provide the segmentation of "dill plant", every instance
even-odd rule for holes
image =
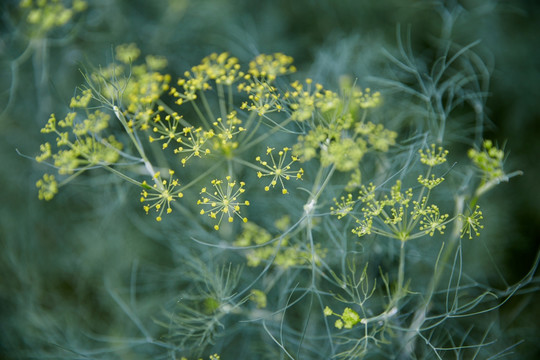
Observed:
[[[87,9],[87,2],[83,0],[77,0],[66,2],[55,0],[40,1],[24,0],[19,3],[17,9],[19,17],[19,24],[9,24],[18,27],[17,31],[18,35],[14,39],[14,43],[22,48],[19,55],[10,62],[10,84],[6,104],[3,108],[0,116],[6,116],[12,108],[15,102],[21,75],[21,68],[31,59],[33,64],[35,87],[39,94],[36,98],[47,108],[52,100],[47,95],[46,87],[49,71],[49,59],[50,43],[63,42],[75,25],[73,19],[77,17]]]
[[[449,150],[428,141],[431,133],[423,135],[424,140],[407,145],[406,139],[399,151],[409,154],[407,166],[396,173],[384,160],[400,140],[397,132],[368,120],[381,104],[381,94],[344,80],[338,93],[310,80],[287,82],[281,78],[295,72],[291,57],[281,54],[259,55],[245,67],[227,53],[209,55],[173,83],[170,75],[160,73],[166,65],[166,59],[150,56],[138,64],[139,51],[133,44],[117,47],[116,63],[86,76],[87,83],[70,103],[71,111],[59,120],[53,114],[41,132],[55,135],[55,147],[45,141],[36,161],[48,163],[58,170],[59,181],[50,173],[37,182],[40,199],[50,200],[59,189],[83,173],[100,167],[139,189],[143,211],[161,222],[166,220],[188,225],[185,219],[173,220],[176,214],[191,214],[188,220],[197,222],[192,236],[202,246],[223,248],[245,256],[247,268],[229,264],[201,278],[207,289],[196,290],[155,321],[166,330],[164,343],[144,330],[149,345],[200,354],[219,337],[226,337],[224,318],[260,325],[261,337],[268,336],[282,352],[292,359],[302,352],[314,358],[317,339],[324,336],[326,356],[358,358],[379,354],[408,358],[415,354],[440,356],[447,351],[481,351],[483,340],[476,344],[462,337],[463,350],[447,344],[456,341],[449,332],[447,341],[432,337],[438,326],[454,318],[471,316],[491,309],[481,308],[490,291],[475,292],[461,283],[458,265],[462,239],[480,235],[483,217],[477,200],[492,186],[513,176],[503,170],[504,153],[487,139],[481,148],[469,150],[471,169],[477,168],[479,182],[466,178],[458,190],[445,189],[452,197],[435,197],[457,165],[448,166]],[[439,256],[430,260],[434,271],[428,286],[418,293],[418,286],[408,273],[408,249],[425,237],[440,244]],[[374,240],[366,242],[362,251],[353,249],[367,236],[400,251],[394,267],[382,268],[376,276],[367,263]],[[365,167],[376,173],[368,184],[361,184]],[[447,298],[442,309],[432,306],[442,296]],[[447,290],[439,286],[449,270]],[[196,270],[207,267],[195,258]],[[302,319],[296,326],[287,315]],[[441,140],[442,129],[433,141]],[[193,241],[188,238],[178,238],[174,241]],[[421,350],[417,338],[424,339]],[[355,269],[365,263],[361,272]]]
[[[399,41],[398,54],[388,54],[389,62],[399,69],[394,79],[375,79],[379,87],[410,94],[404,103],[423,115],[409,122],[383,121],[392,96],[370,88],[362,88],[349,78],[342,78],[337,89],[329,89],[309,78],[293,80],[296,70],[292,58],[282,53],[262,54],[245,63],[227,53],[211,54],[176,79],[166,73],[167,59],[160,56],[142,56],[135,43],[116,47],[115,63],[84,75],[86,82],[70,102],[70,112],[51,116],[41,132],[48,136],[35,160],[54,169],[37,182],[39,199],[50,201],[66,184],[97,172],[117,177],[131,187],[140,211],[140,231],[166,245],[178,259],[175,269],[158,272],[162,282],[169,282],[166,296],[154,295],[150,317],[107,285],[109,296],[134,326],[131,334],[96,339],[111,345],[98,355],[106,358],[125,348],[144,349],[145,356],[220,359],[216,352],[244,358],[446,358],[475,358],[499,351],[503,354],[512,348],[489,350],[492,341],[489,329],[467,328],[467,321],[495,311],[530,281],[531,273],[516,285],[500,291],[484,287],[466,275],[463,262],[464,241],[475,240],[484,228],[481,197],[495,186],[520,173],[504,170],[505,151],[483,136],[486,69],[470,46],[446,45],[428,73],[422,70],[407,44]],[[465,142],[471,146],[465,156],[448,128],[457,108],[466,102],[473,109],[475,122]],[[152,291],[158,288],[148,273],[145,280],[132,279],[132,288],[147,287]],[[185,253],[187,241],[193,250]]]

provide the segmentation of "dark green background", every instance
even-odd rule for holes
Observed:
[[[167,256],[167,250],[154,242],[137,225],[141,210],[136,205],[136,190],[98,175],[91,180],[86,176],[62,190],[52,202],[39,202],[35,183],[47,169],[26,156],[35,157],[43,140],[39,131],[51,112],[64,113],[76,87],[83,82],[79,69],[83,66],[109,63],[115,45],[135,41],[144,54],[166,55],[173,78],[212,52],[228,51],[245,62],[258,53],[282,52],[292,56],[301,73],[331,84],[340,74],[353,74],[361,84],[369,84],[368,75],[384,76],[385,62],[381,49],[395,49],[397,23],[405,30],[410,25],[413,50],[418,57],[430,57],[434,37],[441,33],[436,1],[278,0],[252,1],[244,0],[122,1],[90,0],[89,9],[68,25],[49,34],[50,40],[18,68],[18,82],[11,105],[0,120],[0,358],[18,358],[41,353],[55,354],[54,342],[68,346],[78,343],[77,329],[88,329],[97,332],[119,328],[123,318],[115,313],[113,303],[103,292],[103,279],[109,276],[122,283],[128,280],[133,258],[156,263]],[[451,36],[456,43],[464,45],[481,38],[478,50],[493,70],[488,101],[490,125],[485,136],[505,145],[509,155],[505,166],[508,171],[523,170],[524,175],[498,187],[483,200],[487,222],[483,239],[494,258],[477,259],[480,267],[493,274],[486,279],[490,286],[504,288],[505,283],[497,273],[497,268],[509,284],[515,283],[529,271],[539,250],[540,198],[539,183],[540,129],[540,8],[535,1],[447,1],[448,8],[462,9]],[[538,358],[540,354],[538,319],[540,315],[538,291],[515,296],[499,313],[500,335],[513,341],[526,340],[516,350],[515,358]],[[0,108],[5,109],[13,79],[13,62],[22,52],[28,42],[16,0],[0,4]],[[529,289],[536,290],[539,282],[536,277]]]

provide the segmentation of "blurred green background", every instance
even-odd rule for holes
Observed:
[[[444,12],[439,1],[279,0],[88,0],[88,9],[34,43],[32,54],[21,57],[30,41],[24,13],[18,8],[18,1],[3,1],[0,5],[0,293],[0,357],[8,359],[50,356],[77,357],[53,344],[76,348],[82,346],[80,332],[108,334],[122,333],[125,315],[115,310],[117,305],[105,289],[105,278],[113,287],[128,284],[135,260],[151,264],[175,264],[167,248],[159,240],[160,234],[144,226],[137,202],[137,191],[98,173],[91,179],[85,176],[63,189],[52,202],[38,201],[35,183],[47,169],[30,158],[38,154],[43,138],[39,131],[53,112],[63,114],[68,110],[69,100],[83,80],[79,68],[108,64],[116,44],[135,42],[145,54],[163,55],[170,61],[167,71],[175,77],[210,53],[227,51],[245,61],[260,53],[281,52],[293,56],[300,73],[332,86],[342,74],[354,75],[362,86],[369,86],[372,76],[387,76],[387,62],[382,49],[393,51],[396,47],[396,28],[410,29],[412,49],[419,58],[432,56],[434,39],[442,34],[445,16],[455,18],[451,39],[462,46],[481,39],[477,49],[491,70],[491,82],[487,102],[490,124],[484,136],[505,145],[509,155],[505,170],[524,170],[524,175],[498,187],[484,199],[485,217],[489,219],[479,246],[488,246],[493,258],[479,258],[478,266],[493,275],[483,280],[491,286],[502,288],[519,280],[531,269],[540,246],[540,165],[540,50],[538,39],[540,32],[540,7],[535,0],[489,1],[444,1]],[[540,358],[539,333],[540,303],[537,290],[514,297],[499,313],[500,335],[509,343],[525,340],[515,351],[515,358]],[[539,281],[535,277],[531,289],[537,289]]]

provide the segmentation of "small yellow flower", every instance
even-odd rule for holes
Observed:
[[[219,230],[223,218],[226,217],[228,222],[233,222],[235,217],[239,217],[245,224],[248,219],[240,214],[241,206],[249,206],[250,204],[248,200],[241,202],[237,198],[246,190],[244,189],[245,183],[241,182],[232,181],[230,176],[226,176],[226,182],[216,179],[211,182],[212,186],[214,187],[215,191],[209,193],[206,187],[202,188],[201,193],[201,199],[197,201],[197,204],[207,208],[205,209],[201,209],[200,213],[201,215],[206,214],[211,218],[217,220],[217,224],[213,226],[215,230]]]
[[[436,144],[432,144],[430,148],[425,151],[422,149],[419,150],[420,157],[420,161],[424,164],[433,167],[441,164],[446,162],[446,158],[449,150],[445,150],[441,147],[436,148]]]
[[[345,307],[342,317],[343,322],[344,320],[344,327],[348,329],[350,329],[360,321],[360,318],[357,312],[347,307],[346,309]]]
[[[218,146],[231,142],[234,136],[246,130],[244,127],[240,126],[242,122],[238,117],[236,111],[232,111],[227,115],[226,119],[218,118],[213,122],[214,130],[215,135],[218,140]]]
[[[135,43],[126,44],[118,45],[115,49],[116,52],[115,57],[117,60],[122,62],[126,64],[130,64],[136,60],[140,55],[141,52]]]
[[[174,151],[175,155],[182,153],[189,154],[181,159],[182,166],[186,164],[188,160],[194,156],[199,158],[203,155],[208,155],[211,151],[206,144],[208,140],[214,136],[214,131],[203,131],[202,127],[195,128],[193,127],[184,127],[181,135],[177,136],[176,141],[180,144]]]
[[[418,182],[422,185],[430,190],[437,186],[445,180],[443,177],[438,178],[434,178],[436,177],[432,173],[431,178],[424,178],[423,175],[419,175],[417,179]]]
[[[269,82],[274,81],[278,75],[279,76],[295,72],[296,68],[292,64],[294,59],[281,53],[275,53],[271,55],[262,54],[257,56],[254,60],[249,63],[249,74],[258,78],[265,79]]]
[[[49,142],[47,142],[45,143],[40,145],[40,148],[41,154],[35,157],[37,162],[41,162],[51,157],[52,153],[51,146]]]
[[[250,300],[254,301],[258,309],[259,308],[265,308],[267,305],[267,299],[266,295],[262,290],[254,289],[252,289],[250,295]]]
[[[449,215],[445,214],[441,215],[438,206],[434,205],[429,205],[424,211],[425,214],[420,222],[420,230],[424,231],[431,236],[433,236],[436,230],[443,234],[446,227],[446,221]]]
[[[329,316],[334,314],[332,310],[328,307],[330,306],[326,306],[323,312],[325,316]]]
[[[479,206],[477,205],[474,211],[468,216],[462,216],[463,222],[463,226],[461,232],[461,238],[467,234],[469,239],[472,239],[472,234],[473,232],[476,236],[480,236],[479,229],[483,229],[484,226],[479,223],[483,218],[482,212]]]
[[[202,66],[209,79],[214,80],[218,84],[231,85],[235,82],[243,78],[245,74],[240,69],[241,67],[237,58],[228,56],[230,55],[226,52],[220,54],[214,53],[202,60]]]
[[[153,118],[154,124],[152,131],[159,136],[155,137],[149,135],[149,142],[159,141],[163,141],[162,149],[166,149],[171,141],[175,140],[181,133],[179,129],[180,123],[182,116],[180,116],[176,113],[166,115],[163,119],[159,113]]]
[[[355,88],[353,92],[353,96],[352,97],[354,102],[363,109],[371,108],[376,107],[380,104],[381,100],[380,92],[374,92],[372,93],[370,88],[367,88],[363,91],[357,88]]]
[[[69,108],[86,108],[92,98],[92,91],[89,89],[87,89],[83,91],[81,95],[77,95],[76,97],[72,98],[70,104]]]
[[[368,218],[361,220],[357,220],[356,222],[360,225],[358,226],[352,230],[352,232],[360,237],[371,234],[372,227],[373,225],[373,221],[372,217],[368,217]]]
[[[353,210],[354,203],[355,203],[352,197],[352,194],[347,194],[347,197],[343,196],[341,196],[339,202],[335,197],[333,200],[335,204],[335,207],[331,207],[330,209],[332,215],[336,215],[339,220],[348,214]]]
[[[58,184],[55,179],[54,175],[45,174],[42,179],[38,180],[35,185],[39,188],[38,199],[43,200],[50,201],[58,191]]]
[[[153,177],[160,180],[152,188],[143,180],[140,202],[148,204],[142,206],[147,215],[152,208],[159,214],[156,218],[158,222],[162,220],[162,216],[164,211],[168,214],[172,213],[171,202],[183,197],[183,193],[178,189],[175,189],[180,186],[180,185],[177,179],[173,179],[174,171],[169,169],[169,180],[162,180],[159,171]]]
[[[504,151],[497,148],[491,140],[485,140],[483,144],[483,149],[480,151],[473,149],[469,149],[468,154],[469,158],[473,161],[474,164],[481,172],[485,181],[489,181],[503,176],[504,174],[503,166],[504,158]]]
[[[286,165],[286,156],[290,149],[291,148],[285,147],[278,152],[279,158],[277,162],[273,155],[274,148],[267,147],[266,155],[270,157],[271,161],[270,165],[268,161],[262,160],[260,156],[256,156],[256,160],[267,169],[262,169],[257,172],[257,176],[260,178],[268,176],[272,178],[269,184],[265,187],[265,191],[269,191],[271,186],[273,189],[279,180],[282,190],[282,194],[287,194],[288,192],[284,184],[284,180],[290,180],[291,178],[302,179],[304,171],[301,167],[299,170],[291,170],[291,166],[293,163],[298,161],[298,157],[291,155],[290,160]]]

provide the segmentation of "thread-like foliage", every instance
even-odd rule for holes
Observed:
[[[462,44],[453,36],[465,9],[455,3],[427,2],[421,6],[436,10],[442,21],[441,31],[420,56],[412,35],[416,28],[397,27],[396,46],[377,54],[371,50],[363,56],[377,70],[357,78],[348,71],[339,72],[349,58],[360,58],[364,49],[355,35],[336,43],[332,49],[343,49],[333,57],[320,52],[311,73],[286,53],[272,51],[248,57],[242,50],[209,53],[198,62],[182,66],[173,50],[149,54],[139,41],[115,46],[110,64],[82,71],[83,80],[73,96],[42,121],[40,145],[35,147],[33,159],[45,172],[35,183],[35,194],[43,208],[72,201],[80,207],[79,217],[94,219],[76,228],[59,253],[75,253],[83,266],[72,255],[62,268],[82,268],[76,285],[58,270],[51,270],[52,287],[59,291],[43,302],[47,286],[40,283],[8,304],[30,310],[24,321],[13,327],[30,329],[21,344],[37,344],[18,351],[25,358],[54,358],[256,359],[391,359],[496,358],[510,355],[520,343],[503,338],[494,319],[515,296],[536,290],[537,257],[530,271],[512,285],[494,286],[477,272],[477,260],[469,254],[481,241],[489,245],[491,206],[488,194],[522,172],[508,170],[506,148],[487,138],[491,65],[486,64],[480,40],[472,39]],[[52,35],[64,36],[93,6],[83,1],[22,1],[17,11],[27,30],[28,46],[12,63],[12,78],[3,115],[11,112],[18,98],[20,68],[30,58],[39,65],[39,49],[46,49]],[[45,276],[31,267],[9,281],[27,285]],[[4,255],[11,265],[24,262],[13,241]],[[187,10],[171,2],[168,6],[177,15]],[[78,313],[78,303],[86,303],[92,311]],[[110,231],[106,239],[99,234],[102,228]],[[44,90],[43,76],[35,88]],[[113,249],[105,257],[101,249]]]

